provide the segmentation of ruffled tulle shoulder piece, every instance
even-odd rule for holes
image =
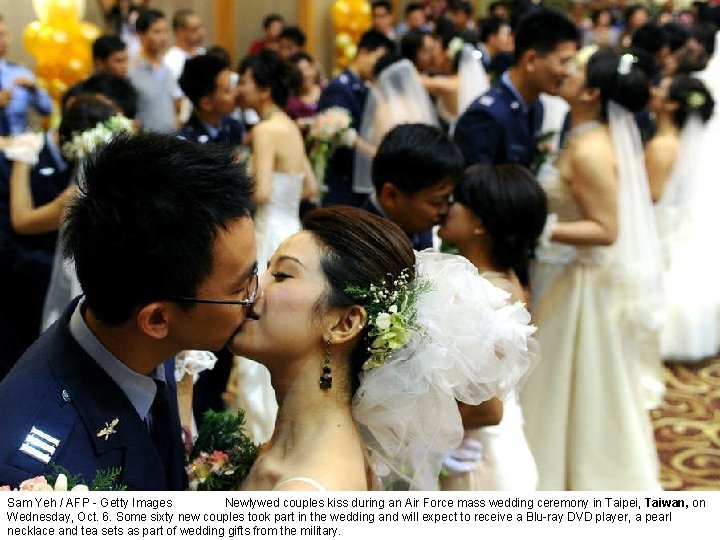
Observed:
[[[530,315],[521,303],[509,303],[510,294],[495,286],[480,275],[475,267],[463,257],[426,250],[416,255],[416,281],[430,283],[417,298],[417,330],[405,346],[393,352],[382,366],[363,372],[360,386],[353,399],[353,413],[365,441],[370,463],[386,489],[435,490],[444,454],[459,445],[463,436],[463,428],[456,400],[475,405],[494,397],[502,398],[511,390],[519,387],[539,358],[539,349],[532,335],[536,329],[530,324]]]

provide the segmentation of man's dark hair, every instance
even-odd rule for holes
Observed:
[[[579,36],[577,27],[565,14],[553,8],[534,8],[527,12],[519,21],[515,33],[515,63],[519,62],[525,52],[532,49],[543,55],[551,53],[561,44],[567,42],[577,43]]]
[[[177,30],[185,27],[187,23],[187,19],[191,16],[197,14],[193,9],[183,8],[176,11],[173,16],[172,23],[172,28],[175,33]]]
[[[218,45],[214,45],[206,50],[206,54],[211,56],[215,56],[221,59],[226,62],[228,66],[231,64],[231,56],[229,52],[223,47]]]
[[[140,12],[137,18],[136,23],[136,31],[139,33],[146,33],[149,29],[157,20],[166,18],[163,12],[158,10],[152,9],[145,9]]]
[[[281,15],[277,14],[268,14],[263,20],[262,26],[265,31],[275,22],[279,22],[284,24],[284,19]]]
[[[66,143],[71,141],[75,135],[95,127],[98,123],[102,123],[119,112],[117,107],[110,101],[100,96],[89,94],[81,94],[76,96],[75,100],[64,110],[61,122],[58,128],[58,134],[61,148]]]
[[[653,23],[649,23],[642,26],[635,31],[632,36],[632,47],[641,49],[652,55],[657,54],[661,49],[667,45],[667,36],[657,24]]]
[[[126,45],[117,35],[101,35],[92,43],[92,56],[94,60],[105,61],[114,53],[126,50]]]
[[[426,32],[418,29],[414,29],[407,32],[400,40],[400,52],[401,56],[408,59],[414,63],[416,60],[418,51],[422,48],[424,39],[426,35],[430,35]]]
[[[681,48],[690,38],[690,33],[685,26],[678,23],[671,22],[663,25],[661,29],[665,35],[671,51],[674,52]]]
[[[63,234],[66,256],[73,258],[87,305],[103,323],[117,325],[127,321],[138,306],[173,296],[195,296],[198,287],[212,270],[214,242],[219,231],[234,221],[252,215],[251,182],[232,152],[218,145],[202,145],[167,135],[146,133],[135,136],[119,136],[85,160],[80,188],[82,195],[73,202],[68,211]]]
[[[488,13],[491,14],[498,8],[503,7],[507,9],[507,7],[508,7],[506,2],[501,0],[502,1],[495,1],[491,2],[488,6]]]
[[[479,38],[482,43],[486,42],[491,36],[499,34],[500,29],[504,26],[509,23],[500,17],[495,16],[491,16],[481,22],[480,29]]]
[[[128,118],[135,118],[137,111],[137,91],[127,79],[109,74],[97,74],[91,76],[80,84],[74,95],[89,94],[100,94],[111,100],[121,111]]]
[[[437,127],[418,123],[397,125],[386,134],[380,144],[372,163],[372,179],[375,190],[379,194],[384,183],[392,183],[403,193],[411,195],[449,179],[459,180],[463,170],[464,160],[459,150],[447,134]]]
[[[299,27],[295,26],[288,26],[283,29],[279,35],[279,39],[285,39],[289,40],[294,43],[300,48],[304,48],[306,41],[306,35]]]
[[[448,9],[453,12],[460,12],[464,13],[467,17],[472,17],[474,10],[472,5],[469,1],[465,0],[459,0],[451,2]]]
[[[424,11],[424,9],[422,3],[418,2],[411,2],[406,5],[404,12],[405,16],[407,16],[411,13],[415,11]]]
[[[373,11],[377,8],[383,8],[389,13],[393,13],[393,6],[391,1],[387,0],[374,0],[371,5],[371,11]]]
[[[368,52],[372,52],[380,48],[384,47],[387,52],[395,52],[395,43],[382,33],[377,30],[372,29],[363,33],[357,45],[358,49],[363,49]]]
[[[218,75],[229,67],[228,63],[219,57],[205,54],[207,55],[199,55],[186,61],[180,78],[178,82],[181,89],[195,107],[198,107],[202,97],[212,95],[216,89],[216,80]]]
[[[691,28],[691,36],[702,45],[708,57],[712,57],[715,51],[715,35],[717,30],[714,25],[707,23],[700,23]]]

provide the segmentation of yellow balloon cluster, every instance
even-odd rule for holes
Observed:
[[[366,0],[338,0],[333,4],[331,12],[335,38],[335,69],[340,70],[347,66],[353,59],[357,52],[356,44],[363,33],[371,27],[371,10],[370,3]]]
[[[91,43],[100,35],[100,30],[96,25],[81,20],[85,10],[85,0],[33,0],[34,9],[38,19],[28,24],[23,31],[23,42],[25,47],[36,59],[36,73],[40,82],[55,100],[59,100],[70,85],[81,80],[90,74],[92,67]]]

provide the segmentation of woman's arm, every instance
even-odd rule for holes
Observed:
[[[307,156],[305,156],[303,162],[304,175],[303,184],[302,198],[311,201],[319,201],[319,192],[318,183],[311,165]]]
[[[502,419],[503,413],[503,402],[498,398],[493,398],[477,405],[469,405],[458,401],[458,405],[464,429],[474,429],[499,424]]]
[[[265,126],[258,124],[253,129],[253,174],[255,182],[255,191],[254,196],[255,202],[259,205],[265,204],[270,200],[272,192],[272,176],[275,160],[275,148],[273,142],[272,131]]]
[[[583,246],[602,245],[610,245],[614,243],[618,235],[617,218],[617,183],[613,156],[605,152],[598,152],[594,150],[578,152],[571,163],[572,179],[571,187],[573,195],[585,219],[573,222],[558,223],[553,232],[551,241]]]
[[[432,77],[425,75],[419,75],[420,79],[423,86],[424,86],[428,93],[434,96],[439,96],[457,94],[459,86],[459,80],[457,76],[449,77]]]
[[[30,183],[30,164],[20,161],[14,161],[12,167],[10,191],[10,220],[15,233],[29,235],[46,233],[58,230],[61,222],[66,205],[70,197],[75,191],[75,186],[70,186],[52,201],[38,208],[34,207]]]

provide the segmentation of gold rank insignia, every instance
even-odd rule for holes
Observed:
[[[104,440],[107,441],[110,435],[117,433],[115,428],[119,423],[119,418],[115,418],[110,422],[105,422],[105,427],[100,430],[97,434],[97,437],[104,437]]]

